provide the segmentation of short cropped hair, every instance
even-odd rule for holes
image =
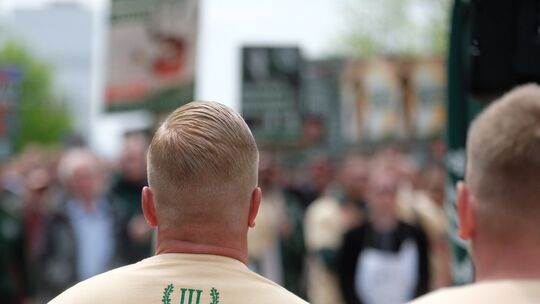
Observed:
[[[467,146],[468,155],[467,182],[478,201],[480,215],[490,218],[494,225],[502,226],[501,221],[512,220],[517,224],[530,223],[536,225],[540,214],[540,87],[536,85],[526,85],[514,89],[492,104],[475,119],[469,131]]]
[[[158,220],[162,222],[176,222],[180,220],[195,220],[199,218],[211,220],[210,212],[220,217],[224,217],[220,210],[229,209],[229,214],[239,213],[232,204],[241,203],[237,200],[246,200],[257,185],[258,150],[250,129],[240,115],[224,105],[214,102],[197,101],[186,104],[174,111],[157,130],[149,146],[147,159],[148,167],[148,180],[155,197]]]

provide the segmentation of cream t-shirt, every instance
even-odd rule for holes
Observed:
[[[322,249],[332,249],[337,251],[340,247],[343,236],[347,228],[343,213],[343,209],[337,199],[331,196],[323,196],[312,203],[308,208],[306,212],[304,232],[305,236],[306,247],[310,255],[307,266],[308,266],[307,273],[308,299],[313,304],[339,304],[343,302],[337,276],[323,262],[316,252]]]
[[[508,280],[504,281],[498,281],[482,282],[460,287],[447,288],[439,290],[419,298],[410,304],[428,304],[435,303],[439,304],[454,303],[475,303],[506,304],[510,303],[515,304],[519,304],[540,303],[540,280],[524,280],[520,281],[516,280]]]
[[[213,255],[195,254],[161,254],[146,259],[134,264],[119,268],[94,277],[80,283],[67,290],[50,302],[52,304],[72,304],[96,303],[100,304],[117,303],[194,304],[250,304],[254,303],[263,304],[290,303],[297,304],[306,304],[306,302],[275,283],[260,276],[251,271],[240,261],[226,257]]]

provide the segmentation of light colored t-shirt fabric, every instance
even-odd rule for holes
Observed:
[[[304,228],[306,246],[309,253],[308,264],[308,299],[313,304],[330,304],[343,303],[337,277],[323,262],[317,254],[318,250],[325,249],[338,250],[341,245],[343,236],[347,227],[343,215],[343,211],[337,199],[331,196],[323,196],[312,203],[307,209],[305,219],[305,230]]]
[[[462,303],[476,303],[505,304],[509,303],[516,304],[521,304],[540,303],[540,280],[521,281],[513,280],[495,281],[477,283],[461,287],[446,288],[429,294],[412,301],[411,304],[428,304],[435,303],[439,304]]]
[[[280,246],[280,230],[284,223],[286,217],[285,210],[285,199],[281,191],[270,191],[263,196],[256,221],[256,226],[248,231],[248,252],[250,257],[250,261],[258,264],[252,268],[258,273],[271,280],[279,284],[283,284],[283,273]]]
[[[137,263],[116,269],[94,277],[76,285],[52,300],[50,304],[119,303],[202,304],[242,304],[261,303],[271,304],[282,303],[303,304],[307,303],[273,282],[266,279],[249,270],[242,262],[231,258],[213,255],[185,254],[160,254]]]
[[[342,238],[347,228],[343,215],[343,211],[338,200],[331,196],[323,196],[312,203],[306,211],[305,222],[305,240],[308,250],[315,251],[325,248],[338,249],[341,245]]]

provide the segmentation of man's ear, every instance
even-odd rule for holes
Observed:
[[[262,197],[262,192],[260,188],[261,187],[256,187],[253,191],[251,195],[250,207],[248,217],[248,227],[253,228],[255,227],[255,220],[257,216],[259,209]]]
[[[471,194],[469,189],[466,184],[462,182],[458,182],[457,187],[457,207],[459,222],[459,236],[464,240],[470,240],[474,235],[476,231],[476,216],[473,204],[473,198]]]
[[[141,202],[143,213],[144,216],[148,225],[154,228],[158,225],[155,206],[153,194],[151,188],[147,186],[145,186],[142,190],[142,202]]]

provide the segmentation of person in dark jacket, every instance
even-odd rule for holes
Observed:
[[[7,304],[14,304],[23,302],[29,298],[31,290],[29,279],[28,265],[26,257],[25,246],[24,224],[22,219],[14,209],[13,202],[17,200],[15,196],[6,190],[1,190],[0,193],[0,302]]]
[[[152,255],[152,230],[147,224],[142,214],[141,203],[141,189],[148,184],[147,180],[146,161],[146,151],[148,144],[146,137],[142,134],[128,134],[125,138],[122,153],[120,160],[120,172],[114,177],[109,194],[113,198],[120,209],[126,212],[126,220],[121,231],[121,243],[119,255],[122,264],[129,264],[137,262]]]
[[[117,259],[118,245],[117,230],[122,227],[123,217],[110,198],[103,195],[102,176],[99,161],[90,151],[82,149],[74,149],[66,152],[59,164],[59,177],[66,189],[66,194],[59,206],[47,216],[45,225],[46,229],[43,253],[40,259],[40,266],[38,288],[38,301],[47,301],[67,288],[78,282],[106,271],[118,265]]]

